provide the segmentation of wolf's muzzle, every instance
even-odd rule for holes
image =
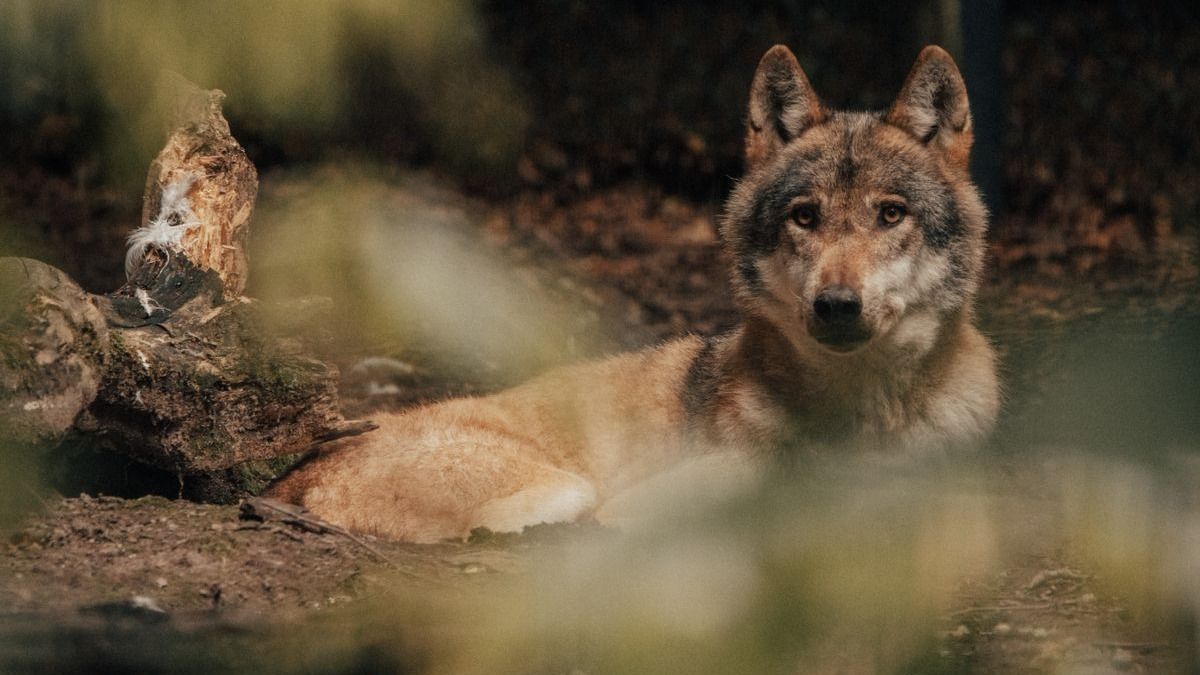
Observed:
[[[857,292],[847,286],[831,286],[822,290],[813,302],[813,320],[810,324],[810,332],[817,341],[833,350],[846,352],[854,350],[869,340],[871,333],[862,323],[862,302]]]
[[[821,321],[831,325],[847,325],[857,322],[861,314],[862,304],[859,295],[853,290],[845,286],[832,286],[824,289],[816,297],[813,308],[816,315]]]

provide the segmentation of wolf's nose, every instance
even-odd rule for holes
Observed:
[[[844,286],[832,286],[824,289],[818,294],[814,302],[814,310],[818,318],[824,322],[836,324],[844,324],[857,320],[861,313],[862,305],[858,294],[853,290]]]

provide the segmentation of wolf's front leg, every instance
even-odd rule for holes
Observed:
[[[477,527],[485,527],[495,532],[521,532],[525,527],[545,523],[573,522],[594,511],[597,505],[597,493],[595,487],[588,481],[577,475],[551,467],[537,467],[528,486],[512,494],[492,499],[479,506],[471,517],[468,532]]]

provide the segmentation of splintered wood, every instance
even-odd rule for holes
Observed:
[[[258,187],[257,172],[243,149],[232,136],[221,109],[225,94],[219,90],[202,90],[178,78],[172,91],[172,130],[163,148],[150,166],[145,190],[140,232],[147,233],[165,245],[175,246],[200,268],[215,271],[223,282],[225,297],[237,297],[244,291],[249,273],[245,244]],[[130,277],[141,258],[131,261]]]

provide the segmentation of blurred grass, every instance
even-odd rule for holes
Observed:
[[[98,162],[117,183],[134,188],[144,179],[146,162],[157,153],[166,130],[156,97],[166,73],[176,72],[203,87],[224,89],[236,117],[246,126],[234,133],[253,135],[253,129],[282,129],[302,143],[336,143],[345,130],[367,126],[383,135],[398,112],[417,128],[408,130],[415,138],[428,139],[435,160],[466,175],[495,175],[514,165],[528,123],[526,105],[507,73],[488,58],[483,32],[473,3],[363,0],[340,2],[269,0],[252,3],[228,0],[199,3],[182,0],[94,0],[10,0],[0,6],[0,118],[18,128],[33,128],[58,120],[75,126],[66,130],[37,129],[49,140],[63,139],[80,147],[48,148],[34,159],[44,161],[52,157],[74,166],[100,138]]]
[[[486,620],[482,639],[467,646],[444,672],[564,672],[572,665],[584,672],[642,673],[901,672],[933,646],[936,624],[959,574],[986,567],[994,559],[993,528],[986,510],[961,507],[974,498],[950,487],[861,475],[852,483],[819,470],[808,477],[778,482],[766,491],[715,506],[698,499],[693,517],[648,527],[640,533],[580,546],[530,576],[524,587],[495,605]]]
[[[274,174],[259,203],[251,252],[253,270],[251,294],[268,301],[315,295],[333,298],[333,313],[328,325],[343,352],[378,355],[381,344],[392,356],[419,343],[452,360],[482,364],[511,380],[596,351],[611,341],[602,331],[584,332],[581,327],[595,324],[594,311],[575,298],[550,293],[540,282],[517,274],[497,250],[480,241],[479,209],[457,192],[444,188],[429,174],[391,172],[359,162],[324,165]]]
[[[0,488],[0,535],[5,535],[31,511],[40,505],[38,494],[40,488],[36,463],[32,454],[28,449],[0,440]],[[4,429],[0,427],[0,438],[4,437]],[[0,406],[5,403],[0,398]]]
[[[0,536],[4,535],[30,510],[37,505],[39,484],[34,454],[30,449],[12,442],[3,422],[0,422]],[[0,350],[0,409],[13,405],[9,392],[10,383],[6,381],[8,374],[9,360],[24,357],[19,351],[14,354],[11,350],[25,349],[20,343],[13,344],[8,338],[13,328],[12,317],[19,316],[17,305],[24,296],[14,287],[13,280],[6,275],[0,275],[0,347],[6,347]],[[0,211],[0,257],[12,255],[11,240],[6,235],[5,221]]]
[[[14,442],[5,427],[5,423],[0,420],[0,536],[4,535],[28,512],[39,504],[40,481],[38,471],[36,450]],[[26,298],[9,274],[0,274],[0,413],[0,419],[9,418],[7,408],[16,404],[9,398],[12,385],[8,380],[11,376],[12,360],[24,359],[28,350],[21,341],[11,339],[11,332],[16,329],[13,318],[21,316],[19,304]],[[0,257],[7,256],[4,221],[0,218]]]
[[[926,465],[900,473],[867,469],[815,471],[720,505],[697,503],[690,514],[631,533],[580,539],[546,551],[540,563],[520,577],[472,589],[416,592],[405,582],[335,616],[318,617],[267,640],[276,672],[310,672],[316,662],[333,672],[354,672],[366,657],[393,668],[435,673],[938,673],[1005,672],[964,646],[961,652],[947,650],[949,619],[966,602],[956,593],[964,581],[1000,577],[1014,558],[1039,556],[1062,545],[1081,572],[1097,579],[1095,586],[1137,628],[1168,644],[1181,660],[1159,659],[1157,672],[1193,672],[1198,661],[1196,623],[1200,602],[1195,576],[1200,510],[1194,502],[1180,509],[1169,471],[1153,471],[1082,453],[1062,453],[1049,481],[1016,487],[1003,476],[1013,468],[957,462]],[[1093,613],[1062,605],[1050,626],[1052,640],[1071,650],[1072,623],[1095,621]],[[1006,663],[1022,663],[1038,672],[1078,672],[1051,656],[1024,656],[1016,641]],[[1046,508],[1056,512],[1049,527],[1032,525]],[[1020,470],[1028,479],[1046,468],[1031,461]],[[317,652],[285,647],[322,641]]]
[[[411,604],[411,589],[398,582],[396,596],[368,602],[347,615],[362,630],[351,639],[377,650],[391,627],[401,626],[430,645],[422,673],[827,673],[921,673],[994,672],[968,655],[946,650],[942,634],[953,611],[963,609],[962,584],[1005,575],[1013,562],[1053,554],[1069,559],[1136,629],[1168,642],[1181,661],[1158,660],[1163,669],[1191,672],[1200,664],[1197,627],[1200,610],[1200,442],[1195,426],[1196,324],[1190,319],[1169,320],[1148,336],[1111,317],[1056,338],[1064,354],[1051,371],[1022,372],[1042,394],[1033,410],[1016,405],[1015,418],[987,453],[886,468],[850,460],[808,464],[760,489],[717,501],[700,494],[673,514],[619,535],[599,535],[551,549],[534,571],[476,594],[432,594],[442,630],[413,629],[430,607]],[[1091,620],[1062,604],[1068,618],[1050,626],[1057,640],[1069,640],[1071,620]],[[1018,361],[1009,370],[1025,371],[1037,365]],[[1055,673],[1054,659],[1038,661]]]
[[[0,196],[0,257],[14,256],[19,257],[27,257],[44,260],[54,256],[49,246],[37,236],[28,223],[14,216],[12,208]]]

